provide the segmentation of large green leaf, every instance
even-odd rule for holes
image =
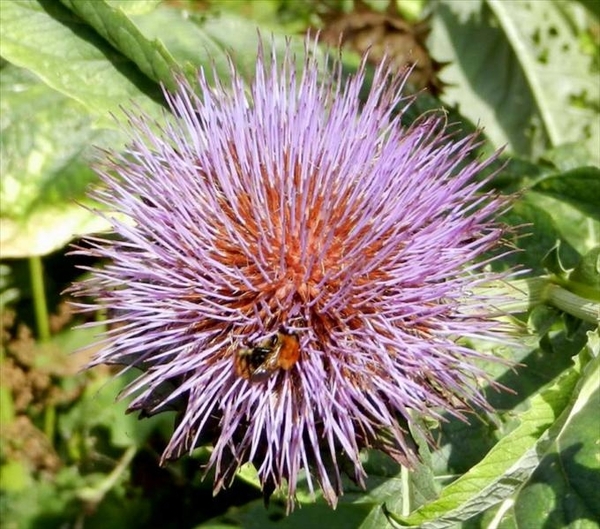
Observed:
[[[62,0],[60,1],[86,22],[110,44],[133,62],[148,77],[156,82],[162,82],[169,90],[173,90],[177,87],[174,76],[181,68],[162,43],[158,40],[149,41],[129,18],[122,9],[113,7],[103,0],[99,0],[92,2],[88,0]]]
[[[458,2],[448,0],[437,4],[430,41],[432,54],[436,59],[452,63],[442,73],[441,78],[448,83],[445,95],[446,102],[459,105],[459,110],[474,122],[481,122],[494,144],[500,146],[507,143],[513,152],[536,157],[549,147],[575,142],[586,144],[589,160],[599,161],[600,123],[598,112],[597,66],[593,55],[580,47],[580,36],[584,33],[586,16],[584,8],[572,2],[525,0],[500,1],[496,0],[465,0]]]
[[[536,182],[532,189],[535,191],[569,203],[585,214],[600,222],[600,169],[596,167],[580,167],[558,174],[548,175]]]
[[[159,5],[163,0],[107,0],[107,2],[110,6],[121,9],[124,12],[130,15],[139,14],[143,14],[151,11]]]
[[[12,63],[32,71],[53,89],[77,101],[87,109],[98,125],[115,128],[115,122],[110,114],[121,115],[121,106],[129,106],[133,103],[151,116],[158,116],[162,103],[162,97],[158,85],[143,75],[135,65],[106,42],[94,31],[71,12],[57,2],[45,0],[5,0],[0,3],[1,43],[3,57]]]
[[[560,375],[555,382],[530,399],[530,408],[519,416],[519,426],[500,440],[482,461],[457,480],[443,489],[438,499],[418,509],[406,518],[392,513],[391,518],[402,526],[416,526],[426,529],[438,529],[450,527],[492,507],[513,494],[530,476],[542,458],[549,444],[558,434],[553,425],[568,406],[580,375],[581,366],[577,365]]]
[[[2,136],[0,148],[2,180],[0,184],[0,201],[2,205],[0,216],[0,237],[3,257],[21,257],[46,254],[61,248],[77,235],[107,228],[108,224],[79,205],[88,202],[85,197],[86,187],[97,178],[86,163],[91,143],[104,143],[108,138],[104,132],[91,127],[90,116],[79,103],[50,88],[25,70],[7,64],[3,69],[0,83],[2,122],[1,130]]]
[[[552,220],[554,225],[558,231],[560,238],[573,248],[580,254],[584,254],[600,244],[600,221],[594,219],[569,203],[569,201],[551,197],[548,194],[530,190],[525,195],[527,202],[539,210],[547,213]],[[543,256],[543,254],[537,256],[539,261]]]
[[[598,456],[598,441],[600,437],[600,358],[595,358],[586,368],[576,400],[569,413],[566,421],[537,468],[525,486],[517,495],[512,514],[520,527],[535,527],[539,520],[544,520],[544,527],[550,529],[558,529],[566,527],[595,528],[600,517],[600,507],[598,487],[600,476],[600,460]]]
[[[564,219],[559,215],[552,214],[555,210],[549,209],[538,203],[537,196],[531,193],[524,193],[513,205],[510,211],[503,216],[502,220],[513,226],[520,226],[510,236],[513,244],[522,251],[512,254],[505,259],[495,264],[495,266],[512,266],[519,265],[531,270],[533,274],[543,274],[545,270],[541,260],[556,244],[557,240],[561,239],[561,233],[556,222],[564,224]],[[561,246],[561,253],[565,255],[568,261],[575,262],[578,258],[579,254],[572,246],[564,242]],[[577,234],[582,235],[581,228]]]
[[[220,78],[228,76],[230,55],[237,68],[250,79],[254,73],[260,36],[255,23],[234,14],[206,17],[186,13],[172,8],[162,7],[139,16],[127,17],[122,10],[113,8],[103,0],[60,0],[84,20],[150,78],[163,83],[170,89],[175,89],[172,77],[174,71],[184,69],[190,78],[201,66],[208,72],[214,66]],[[272,39],[278,52],[282,55],[288,45],[287,39],[296,51],[302,51],[303,43],[300,37],[286,39],[281,35],[273,35]]]
[[[226,75],[229,70],[228,61],[229,53],[239,70],[250,76],[254,70],[259,39],[256,25],[251,21],[231,15],[218,17],[191,16],[183,11],[164,7],[130,17],[122,9],[102,0],[64,0],[65,6],[46,0],[6,0],[1,3],[2,41],[2,54],[8,61],[33,71],[52,87],[81,102],[103,126],[114,127],[110,114],[121,115],[120,106],[129,107],[133,103],[150,116],[158,116],[162,98],[157,82],[161,81],[173,89],[171,70],[185,69],[189,73],[202,66],[209,71],[215,66],[219,75]],[[272,37],[280,53],[287,47],[286,40],[282,35]],[[298,50],[302,45],[302,39],[297,37],[291,41]]]

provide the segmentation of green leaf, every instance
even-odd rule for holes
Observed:
[[[144,14],[153,10],[163,1],[161,0],[107,0],[107,3],[114,8],[118,8],[129,15]]]
[[[580,262],[576,266],[569,275],[569,281],[568,288],[578,294],[600,302],[600,246],[593,249],[581,258]]]
[[[25,490],[31,486],[32,479],[26,465],[23,461],[12,460],[0,465],[0,490],[4,492],[8,491],[15,492],[19,492]]]
[[[221,81],[230,75],[230,55],[238,70],[249,80],[254,74],[259,43],[261,39],[267,48],[272,40],[279,55],[283,55],[290,39],[292,48],[302,53],[304,45],[301,37],[289,38],[279,35],[272,35],[262,40],[253,22],[232,14],[220,16],[202,17],[163,7],[139,16],[128,17],[119,9],[114,9],[104,0],[60,0],[89,24],[114,47],[136,64],[140,70],[153,80],[164,83],[170,90],[174,90],[173,73],[183,69],[191,81],[201,66],[208,75],[214,66]]]
[[[239,527],[245,529],[299,529],[328,527],[335,528],[358,528],[372,506],[364,503],[360,504],[342,503],[334,510],[323,502],[305,505],[297,509],[287,517],[284,505],[272,502],[268,510],[264,506],[263,501],[255,501],[240,507],[231,508],[225,515],[196,526],[196,529],[210,529]]]
[[[459,110],[473,122],[481,122],[496,147],[507,144],[514,153],[537,157],[549,147],[575,142],[585,144],[590,158],[598,164],[600,157],[597,146],[600,140],[600,122],[597,118],[598,103],[596,56],[580,49],[580,36],[586,29],[584,8],[572,2],[520,0],[507,1],[489,0],[462,2],[447,0],[436,4],[429,48],[437,60],[452,63],[440,73],[447,85],[443,101],[459,105]]]
[[[446,1],[438,3],[433,15],[429,47],[432,55],[436,60],[449,64],[440,73],[440,77],[447,84],[441,99],[449,105],[456,105],[459,111],[473,122],[483,124],[487,135],[495,146],[499,147],[507,144],[512,152],[526,156],[534,152],[543,152],[547,144],[547,139],[540,125],[534,99],[527,85],[527,80],[507,39],[483,0],[467,2]],[[501,105],[503,110],[500,114],[496,111]]]
[[[534,205],[536,209],[545,213],[547,217],[551,219],[561,241],[561,255],[567,268],[573,267],[579,258],[576,254],[584,255],[594,247],[600,245],[600,221],[591,218],[565,200],[551,197],[533,190],[528,190],[524,197],[528,203]],[[531,229],[536,237],[537,226]],[[577,253],[573,255],[570,249],[575,249]],[[538,259],[542,256],[538,254]]]
[[[545,177],[538,181],[532,186],[532,190],[562,201],[566,201],[585,214],[597,220],[600,220],[600,169],[596,167],[581,167],[559,174],[555,174]]]
[[[438,499],[418,509],[406,518],[396,514],[390,515],[393,520],[402,526],[418,526],[424,529],[450,527],[454,524],[468,519],[478,513],[490,508],[513,494],[518,487],[527,480],[541,459],[548,444],[556,436],[549,429],[569,403],[571,395],[576,385],[581,367],[577,365],[560,375],[555,382],[530,399],[530,408],[519,416],[520,423],[518,427],[499,441],[483,460],[454,482],[443,489]]]
[[[191,81],[200,67],[210,76],[213,66],[221,80],[230,75],[230,57],[239,71],[249,80],[254,76],[259,41],[269,48],[271,39],[279,55],[283,55],[290,40],[293,50],[303,52],[303,39],[299,37],[290,38],[275,34],[263,39],[259,34],[255,23],[239,16],[232,14],[217,16],[200,16],[173,9],[162,7],[139,16],[128,17],[119,9],[113,9],[105,0],[60,0],[89,24],[114,47],[136,64],[142,72],[155,81],[161,82],[171,90],[176,88],[172,73],[183,69]]]
[[[516,231],[511,242],[518,248],[522,250],[506,257],[499,264],[505,266],[513,266],[518,265],[523,266],[531,270],[533,274],[544,274],[546,271],[541,259],[552,250],[563,237],[557,223],[572,225],[575,232],[574,219],[571,223],[569,217],[565,218],[550,214],[549,209],[544,207],[539,195],[530,192],[523,194],[521,198],[515,202],[510,210],[502,217],[502,221],[510,225],[519,227]],[[560,246],[561,256],[565,262],[573,264],[579,260],[579,253],[567,242],[561,241]],[[583,236],[581,226],[578,227],[577,237]]]
[[[64,439],[92,439],[98,436],[98,431],[104,431],[108,433],[111,446],[120,448],[139,447],[143,445],[150,434],[158,428],[166,421],[172,422],[172,417],[168,414],[158,415],[149,419],[139,420],[136,414],[126,414],[127,402],[116,400],[119,393],[126,385],[126,377],[120,377],[112,381],[105,378],[100,378],[93,383],[86,386],[84,393],[73,408],[59,417],[58,428]]]
[[[46,0],[3,0],[0,4],[0,21],[2,28],[0,41],[3,57],[13,64],[31,70],[53,89],[66,95],[82,104],[96,121],[97,125],[114,128],[116,124],[111,114],[122,116],[121,105],[129,106],[133,103],[150,116],[159,116],[162,105],[162,96],[158,85],[143,75],[136,66],[108,44],[95,32],[84,24],[67,9],[57,2]]]
[[[600,428],[600,358],[595,358],[585,369],[580,391],[565,423],[538,467],[525,486],[519,491],[513,508],[516,521],[520,527],[535,527],[541,519],[547,529],[570,527],[595,528],[600,517],[600,504],[597,500],[598,496],[598,476],[600,476],[600,460],[598,456],[598,443]]]
[[[153,41],[159,40],[169,51],[179,64],[185,65],[185,70],[189,73],[191,64],[194,70],[202,68],[209,79],[213,68],[221,81],[229,77],[231,60],[238,71],[247,82],[254,77],[259,44],[261,41],[265,49],[269,49],[272,42],[278,56],[282,57],[289,45],[292,51],[300,58],[304,52],[304,39],[300,36],[291,37],[271,31],[260,33],[255,22],[234,14],[208,15],[201,13],[188,13],[164,7],[160,7],[148,15],[131,17],[132,21],[147,39]],[[317,53],[316,59],[322,58],[322,54]]]
[[[567,272],[562,263],[560,257],[560,241],[557,241],[553,248],[544,256],[542,260],[542,264],[546,269],[549,272],[557,276],[562,278],[566,278]]]
[[[85,21],[115,48],[132,61],[147,76],[156,82],[161,82],[171,91],[176,90],[176,83],[173,76],[180,68],[163,44],[159,40],[149,41],[120,8],[114,8],[103,0],[61,0],[61,3],[70,9],[78,16]]]
[[[370,513],[360,525],[360,529],[380,529],[391,526],[380,506],[383,502],[393,510],[399,512],[406,508],[412,510],[436,498],[439,493],[441,487],[436,483],[432,468],[432,457],[427,442],[418,430],[411,428],[412,433],[418,445],[421,462],[414,468],[410,470],[402,468],[390,458],[376,451],[369,451],[367,460],[363,463],[368,476],[366,483],[366,491],[358,488],[349,491],[345,486],[345,493],[341,501],[352,501],[358,503],[368,502],[374,505]]]
[[[600,128],[597,115],[599,101],[597,86],[598,71],[594,71],[594,57],[583,53],[579,45],[579,33],[584,30],[579,21],[583,15],[576,4],[554,1],[541,3],[529,0],[513,1],[509,3],[496,0],[488,0],[488,4],[495,14],[513,49],[529,85],[552,146],[573,142],[585,142],[595,156],[600,138]]]
[[[93,142],[103,143],[110,137],[102,131],[91,128],[90,117],[80,104],[51,89],[25,70],[9,65],[3,68],[0,83],[2,122],[0,201],[2,205],[0,216],[0,240],[2,244],[3,257],[24,257],[47,254],[62,247],[76,235],[106,229],[107,223],[83,208],[79,203],[90,204],[85,195],[88,185],[97,178],[88,165],[89,147]]]

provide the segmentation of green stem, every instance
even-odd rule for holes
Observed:
[[[498,529],[500,526],[504,518],[504,516],[513,506],[515,502],[513,498],[508,498],[501,504],[497,512],[492,520],[487,527],[487,529]]]
[[[80,498],[92,506],[97,506],[105,496],[115,485],[129,466],[133,459],[137,451],[137,447],[133,445],[126,450],[111,473],[104,479],[94,487],[87,487],[81,490],[79,494]]]
[[[600,324],[600,303],[582,297],[559,286],[551,283],[546,289],[547,301],[552,305],[580,319],[591,323]]]
[[[30,272],[30,277],[38,339],[41,342],[47,342],[51,338],[46,295],[44,281],[44,276],[42,260],[40,256],[34,256],[29,258]],[[44,411],[44,432],[51,445],[54,441],[54,432],[56,416],[56,408],[52,405],[47,405]]]
[[[38,338],[41,342],[49,341],[50,337],[50,330],[44,282],[44,277],[42,261],[40,256],[34,256],[29,258],[30,270],[30,278],[32,290],[35,315]]]
[[[402,465],[401,470],[401,476],[402,498],[402,516],[407,516],[411,513],[410,492],[410,476],[408,468]]]
[[[484,287],[488,295],[493,296],[495,292],[509,298],[503,303],[498,305],[499,314],[516,313],[524,313],[538,305],[548,304],[576,317],[588,322],[598,324],[600,320],[600,303],[585,297],[579,296],[555,282],[551,276],[543,276],[541,277],[522,279],[510,281],[496,282]]]

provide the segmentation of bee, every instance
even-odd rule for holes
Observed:
[[[279,332],[274,335],[258,342],[249,347],[242,347],[237,350],[234,360],[234,366],[237,375],[245,379],[255,382],[264,380],[278,369],[288,370],[292,368],[298,360],[300,355],[300,350],[298,338],[292,334],[287,334]]]

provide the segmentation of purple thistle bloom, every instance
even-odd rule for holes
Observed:
[[[231,83],[211,85],[202,72],[195,87],[182,80],[168,100],[175,117],[157,131],[144,116],[131,117],[132,141],[124,154],[110,153],[100,171],[105,187],[93,195],[119,216],[106,213],[118,237],[89,237],[82,253],[109,260],[73,289],[77,296],[92,296],[96,302],[79,304],[82,310],[110,309],[112,325],[94,362],[139,368],[141,373],[124,394],[134,397],[129,409],[150,415],[170,409],[179,409],[178,424],[162,458],[172,460],[204,443],[214,446],[207,468],[215,471],[215,492],[227,485],[244,462],[253,462],[267,497],[278,487],[287,485],[288,506],[292,509],[299,475],[304,469],[311,492],[318,486],[333,507],[341,493],[341,469],[362,485],[365,477],[358,451],[375,446],[403,464],[412,465],[418,458],[407,426],[413,415],[438,418],[447,413],[460,417],[472,406],[487,406],[478,386],[487,376],[474,362],[486,357],[457,340],[464,337],[502,339],[507,331],[492,316],[496,299],[481,293],[477,287],[500,276],[484,272],[484,254],[498,245],[504,232],[493,218],[506,208],[506,200],[481,192],[485,182],[474,179],[491,161],[465,162],[476,146],[475,136],[452,142],[438,117],[423,117],[411,127],[401,126],[399,113],[409,102],[400,94],[406,76],[378,68],[366,101],[359,102],[365,67],[344,84],[339,63],[330,78],[323,81],[310,42],[302,62],[297,64],[289,48],[283,61],[260,53],[253,82],[247,87],[232,65]]]

